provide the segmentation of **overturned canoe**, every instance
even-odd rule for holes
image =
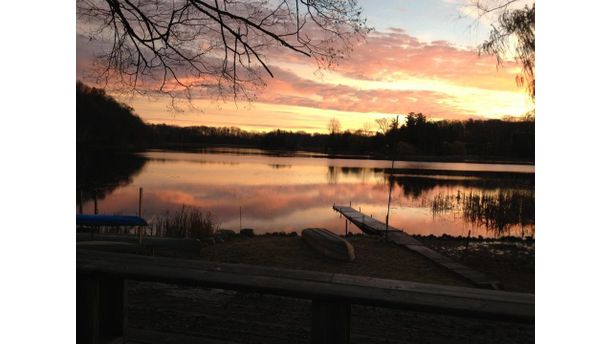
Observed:
[[[355,258],[354,248],[350,243],[339,236],[326,229],[320,228],[307,228],[302,231],[302,237],[308,245],[316,251],[328,257],[335,259],[346,261],[353,261]]]

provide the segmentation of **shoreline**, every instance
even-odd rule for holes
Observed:
[[[327,153],[321,150],[308,150],[304,149],[288,150],[270,149],[255,145],[201,144],[167,144],[159,145],[126,147],[96,146],[83,146],[77,147],[77,151],[87,152],[100,150],[121,153],[139,153],[148,151],[199,152],[210,149],[226,148],[231,149],[254,149],[259,150],[263,153],[249,153],[252,154],[257,154],[277,156],[289,156],[322,157],[332,159],[351,159],[374,160],[391,160],[388,156],[380,154],[362,154],[347,152],[339,152]],[[416,155],[412,156],[395,157],[395,161],[410,162],[455,163],[516,165],[535,166],[535,161],[525,160],[517,160],[506,157],[483,157],[464,155],[466,156],[450,156]]]
[[[194,150],[212,149],[219,148],[242,149],[255,149],[270,153],[269,155],[279,155],[300,156],[300,154],[309,155],[315,154],[320,157],[324,157],[332,159],[353,159],[376,160],[391,160],[387,155],[373,153],[367,154],[362,154],[350,152],[337,152],[327,153],[322,150],[294,149],[296,150],[271,149],[255,145],[206,144],[167,144],[144,148],[144,150],[158,150],[181,151],[188,152]],[[410,156],[400,156],[395,158],[395,161],[412,162],[438,162],[463,163],[522,165],[535,166],[535,161],[514,159],[507,157],[501,157],[497,158],[491,157],[481,157],[470,155],[459,155],[455,156],[449,155],[440,156],[430,155],[414,155]]]
[[[535,238],[532,236],[526,236],[522,238],[518,236],[483,237],[482,235],[468,237],[470,242],[498,242],[535,243]],[[217,230],[223,232],[230,231],[239,236],[244,236],[245,238],[256,237],[284,237],[288,236],[291,237],[300,236],[297,231],[287,232],[276,231],[260,233],[255,233],[247,235],[243,234],[238,231],[230,229],[220,228],[222,229]],[[437,235],[432,234],[426,235],[405,233],[418,240],[435,239],[452,241],[457,240],[465,242],[468,238],[467,236],[460,236],[462,235],[455,236],[447,234]],[[335,233],[341,237],[364,236],[369,236],[363,233],[355,233],[349,232],[348,235]],[[242,230],[253,230],[250,228],[245,228]],[[371,237],[376,238],[376,236],[372,236]]]

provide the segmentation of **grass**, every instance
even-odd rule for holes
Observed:
[[[156,221],[155,227],[155,231],[162,236],[199,239],[212,236],[218,228],[218,224],[210,212],[205,212],[199,208],[183,205],[171,214],[168,212]]]
[[[457,194],[439,194],[435,196],[432,202],[432,211],[434,215],[449,212],[457,212],[467,221],[494,231],[498,235],[506,234],[510,231],[511,227],[518,226],[523,229],[526,227],[533,233],[535,222],[535,200],[533,192],[513,190],[509,191],[503,190],[499,190],[495,192],[484,192],[478,193],[457,191]]]

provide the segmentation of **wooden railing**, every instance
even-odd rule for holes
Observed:
[[[349,343],[351,304],[358,304],[421,311],[449,315],[533,323],[535,310],[534,295],[517,293],[419,283],[319,272],[294,270],[237,264],[218,263],[194,260],[156,257],[77,249],[77,343],[95,343],[114,342],[123,336],[126,312],[125,303],[126,299],[125,280],[150,281],[278,295],[312,300],[311,343]]]

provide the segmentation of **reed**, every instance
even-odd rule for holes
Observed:
[[[155,224],[157,233],[163,236],[199,239],[212,236],[218,228],[218,223],[210,212],[205,212],[197,207],[183,205],[172,213],[168,212],[158,218]]]
[[[519,226],[523,229],[526,227],[533,229],[535,222],[535,198],[533,192],[522,190],[498,190],[494,192],[485,192],[475,193],[471,190],[468,192],[457,191],[457,194],[439,194],[434,196],[431,206],[434,216],[439,214],[451,212],[461,215],[466,220],[479,226],[483,226],[490,230],[494,230],[498,235],[507,233],[511,227]]]

